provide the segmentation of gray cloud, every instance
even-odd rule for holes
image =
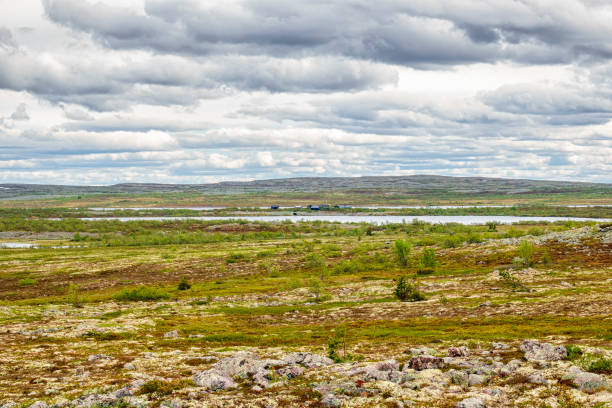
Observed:
[[[26,110],[26,105],[23,103],[16,108],[15,112],[11,114],[10,118],[14,120],[21,121],[26,121],[30,119],[30,118]]]
[[[608,41],[612,32],[606,16],[600,13],[602,5],[582,3],[576,0],[531,4],[515,2],[494,3],[433,1],[422,3],[410,3],[385,0],[374,3],[362,1],[343,2],[297,1],[290,3],[269,0],[225,3],[208,7],[203,3],[187,0],[174,1],[160,0],[146,0],[144,15],[122,8],[71,0],[44,0],[46,14],[55,22],[92,34],[104,45],[119,49],[152,49],[160,53],[206,55],[217,54],[266,55],[340,55],[417,66],[514,60],[520,62],[551,63],[568,62],[580,57],[608,59],[611,51]]]
[[[75,0],[43,0],[40,24],[24,29],[14,24],[0,30],[0,181],[47,181],[88,184],[124,181],[201,182],[235,179],[322,175],[399,174],[418,172],[452,175],[579,179],[610,181],[612,146],[612,28],[609,23],[612,11],[606,2],[567,0],[554,2],[435,0],[417,3],[391,0],[309,1],[248,0],[225,2],[142,0],[141,8]],[[39,0],[22,0],[26,5]]]

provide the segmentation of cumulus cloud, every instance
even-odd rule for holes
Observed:
[[[10,117],[11,119],[19,121],[26,121],[30,119],[30,118],[26,110],[26,104],[22,103],[16,108],[15,112],[12,113]]]
[[[424,173],[610,181],[612,146],[612,8],[608,2],[589,0],[494,1],[436,0],[417,2],[352,0],[348,1],[213,0],[205,2],[190,0],[99,0],[21,0],[14,16],[8,5],[0,8],[0,181],[107,183],[123,181],[189,182],[318,175],[340,176]]]

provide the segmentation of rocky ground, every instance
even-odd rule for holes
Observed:
[[[470,244],[455,248],[436,248],[440,264],[438,272],[418,278],[426,300],[418,302],[399,302],[391,296],[397,271],[371,270],[328,276],[319,299],[314,298],[317,287],[295,284],[287,274],[311,274],[299,263],[303,256],[280,253],[273,260],[281,269],[262,275],[259,258],[220,267],[218,262],[200,270],[192,265],[206,255],[206,247],[196,246],[165,260],[176,269],[186,266],[201,282],[192,289],[159,301],[123,302],[108,296],[128,262],[152,257],[148,249],[138,248],[116,261],[101,249],[91,261],[79,255],[87,252],[67,248],[58,259],[41,257],[51,254],[25,250],[0,260],[0,272],[30,270],[30,277],[46,282],[65,282],[75,271],[92,270],[105,256],[106,267],[89,274],[85,283],[93,288],[86,303],[71,298],[43,297],[43,293],[10,279],[12,299],[0,303],[0,407],[297,407],[516,407],[559,408],[612,406],[612,231],[605,227],[587,227],[526,237],[536,245],[536,252],[549,254],[551,263],[536,262],[531,267],[512,265],[520,239],[511,238]],[[389,254],[390,235],[365,237],[371,256]],[[344,255],[355,251],[355,242],[323,237],[314,247],[316,251],[333,241]],[[257,243],[237,243],[220,255],[220,246],[207,247],[218,257]],[[152,268],[150,277],[163,276],[164,270]],[[180,276],[186,269],[180,269],[171,276]],[[275,286],[262,285],[270,280]]]
[[[74,399],[56,397],[33,402],[30,407],[158,406],[171,407],[283,407],[287,406],[366,407],[384,406],[393,407],[428,406],[467,408],[490,407],[530,407],[607,406],[612,400],[610,375],[592,374],[569,360],[566,347],[534,340],[526,340],[518,344],[494,342],[485,348],[470,349],[466,346],[452,346],[445,350],[426,347],[408,348],[400,355],[377,361],[355,361],[336,363],[328,357],[309,352],[284,353],[279,350],[268,350],[265,356],[250,350],[201,353],[197,350],[165,353],[145,352],[125,364],[106,354],[89,354],[86,365],[75,367],[66,377],[36,378],[32,380],[46,382],[45,395],[52,396],[59,393],[57,384],[73,381],[84,382],[99,369],[124,371],[125,382],[109,387],[87,390]],[[182,378],[165,378],[148,374],[150,367],[159,365],[187,367]],[[606,358],[612,356],[608,349],[584,347],[583,353]],[[0,407],[7,408],[20,406],[8,398]],[[178,338],[178,332],[167,332],[166,338]]]

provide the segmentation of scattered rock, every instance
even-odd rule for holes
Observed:
[[[340,401],[335,395],[331,394],[326,394],[321,398],[320,402],[322,406],[327,407],[337,408],[341,406],[341,402]]]
[[[179,334],[177,330],[175,330],[168,332],[164,333],[163,337],[166,338],[178,338],[179,336]]]
[[[286,364],[299,364],[304,366],[307,368],[320,367],[333,364],[333,360],[327,357],[318,354],[306,352],[294,352],[296,353],[291,353],[284,357],[283,360]]]
[[[439,369],[444,368],[446,364],[442,358],[429,355],[419,355],[410,359],[408,363],[408,367],[413,369],[419,371],[426,369]]]
[[[456,408],[485,408],[485,405],[481,399],[472,397],[473,398],[468,398],[461,401],[456,404]]]
[[[563,377],[561,381],[568,383],[586,393],[591,394],[599,391],[608,388],[608,384],[606,380],[603,376],[589,372],[585,372],[573,365]]]
[[[546,385],[547,381],[541,373],[534,372],[534,373],[529,374],[526,378],[528,383]]]
[[[510,346],[504,343],[498,342],[493,342],[492,344],[492,348],[496,350],[506,350],[510,349]]]
[[[197,372],[193,377],[193,382],[198,386],[203,387],[209,390],[214,391],[234,388],[238,385],[229,377],[221,374],[213,370],[209,370]]]
[[[489,379],[489,377],[484,375],[476,374],[469,374],[468,377],[468,386],[481,385],[487,383]]]
[[[448,351],[447,352],[447,356],[452,357],[464,357],[469,355],[469,350],[466,346],[463,346],[459,347],[449,347]]]
[[[548,361],[555,361],[562,360],[567,357],[567,353],[565,347],[561,346],[556,346],[549,343],[543,343],[533,340],[524,340],[520,347],[520,350],[525,353],[525,358],[529,361],[543,360]]]
[[[419,355],[432,355],[436,353],[436,350],[426,347],[423,347],[419,348],[410,348],[409,353],[416,356]]]
[[[91,355],[88,357],[88,361],[91,362],[101,360],[110,360],[111,358],[110,356],[103,354],[93,354],[95,355]]]

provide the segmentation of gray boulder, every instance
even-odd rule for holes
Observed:
[[[562,381],[571,385],[579,389],[583,392],[590,394],[609,388],[606,380],[603,376],[589,372],[585,372],[573,365],[563,377]]]
[[[520,345],[520,349],[524,354],[525,358],[529,361],[535,361],[539,360],[550,361],[556,361],[565,359],[567,356],[566,348],[562,346],[556,346],[549,343],[543,343],[533,340],[526,340]]]
[[[209,390],[214,391],[235,388],[237,385],[231,378],[225,375],[214,370],[209,370],[205,371],[201,371],[194,374],[193,378],[193,382],[198,386],[203,387]]]
[[[302,365],[307,368],[327,366],[333,364],[333,360],[327,357],[318,354],[306,352],[297,352],[293,353],[290,353],[283,358],[282,360],[284,364],[298,364]]]
[[[444,368],[446,364],[442,358],[429,355],[419,355],[410,359],[408,363],[408,368],[410,368],[419,371],[426,369],[439,369]]]
[[[487,383],[489,379],[489,377],[484,375],[476,374],[469,374],[468,377],[468,384],[469,386],[480,385]]]
[[[464,357],[469,355],[469,350],[466,346],[463,346],[459,347],[449,347],[447,354],[448,357]]]

